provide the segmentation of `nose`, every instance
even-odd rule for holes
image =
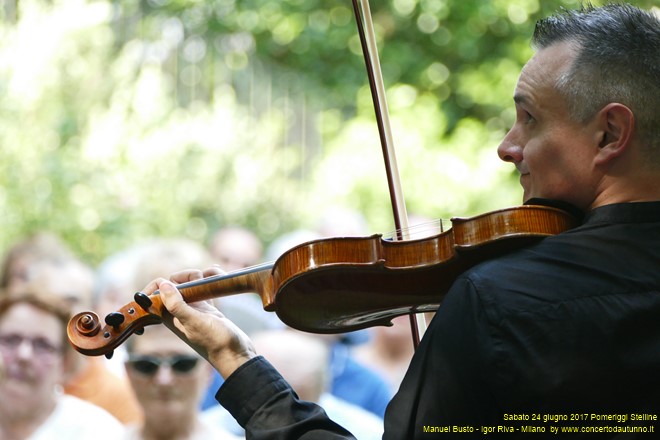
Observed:
[[[497,149],[498,155],[500,159],[506,162],[510,162],[515,164],[521,162],[523,158],[522,153],[523,149],[519,142],[516,142],[514,136],[513,129],[509,131],[500,144]]]
[[[28,339],[23,339],[18,346],[16,350],[16,354],[17,358],[22,359],[28,359],[34,357],[34,348],[32,342]]]
[[[170,366],[166,364],[161,364],[154,378],[155,382],[159,384],[170,384],[173,380],[173,374],[172,370]]]

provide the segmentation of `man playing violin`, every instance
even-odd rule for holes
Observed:
[[[514,95],[517,120],[497,150],[501,159],[517,166],[525,199],[546,198],[571,204],[586,214],[581,226],[473,267],[457,278],[424,336],[398,392],[386,410],[384,439],[413,439],[464,433],[512,432],[512,437],[541,432],[562,435],[562,429],[577,429],[577,436],[596,431],[606,438],[625,432],[651,432],[660,426],[660,188],[660,18],[626,4],[564,12],[539,22],[532,41],[537,52],[522,70]],[[319,407],[300,400],[269,363],[257,354],[248,338],[209,303],[186,304],[172,282],[160,279],[148,284],[146,294],[160,288],[164,303],[190,344],[197,345],[211,364],[227,379],[216,397],[246,429],[248,439],[319,439],[352,438],[346,430],[330,421]],[[219,273],[216,269],[175,274],[171,280],[178,283]]]

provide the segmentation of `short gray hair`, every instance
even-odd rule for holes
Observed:
[[[637,136],[647,147],[655,163],[660,163],[660,18],[652,13],[627,4],[610,4],[597,8],[588,4],[577,10],[565,11],[537,22],[532,42],[534,49],[540,49],[562,42],[575,43],[577,54],[573,64],[558,80],[557,88],[567,99],[571,118],[585,122],[610,102],[618,102],[630,108],[635,116]]]

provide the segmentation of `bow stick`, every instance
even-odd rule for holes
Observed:
[[[371,92],[385,165],[390,197],[393,210],[395,228],[397,232],[397,239],[402,240],[408,238],[408,220],[392,137],[385,91],[371,15],[368,0],[360,0],[359,6],[357,0],[352,0],[359,35]],[[426,323],[424,315],[418,320],[415,314],[409,314],[413,340],[413,344],[417,347],[421,337],[426,329]],[[360,5],[362,9],[362,17],[360,11]]]

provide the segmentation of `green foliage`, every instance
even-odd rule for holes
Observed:
[[[371,101],[350,2],[343,0],[91,0],[63,1],[23,0],[14,11],[6,3],[0,29],[0,250],[35,230],[46,229],[59,233],[82,255],[95,264],[109,254],[148,236],[186,236],[202,241],[219,225],[241,224],[254,229],[267,243],[286,230],[313,226],[326,207],[342,205],[364,212],[374,232],[392,229],[389,201]],[[531,54],[528,42],[535,20],[563,7],[574,7],[577,1],[503,0],[382,0],[371,3],[408,211],[433,218],[476,213],[518,203],[520,194],[510,166],[499,163],[494,149],[513,120],[511,94],[521,67]],[[649,8],[653,1],[635,1]]]

